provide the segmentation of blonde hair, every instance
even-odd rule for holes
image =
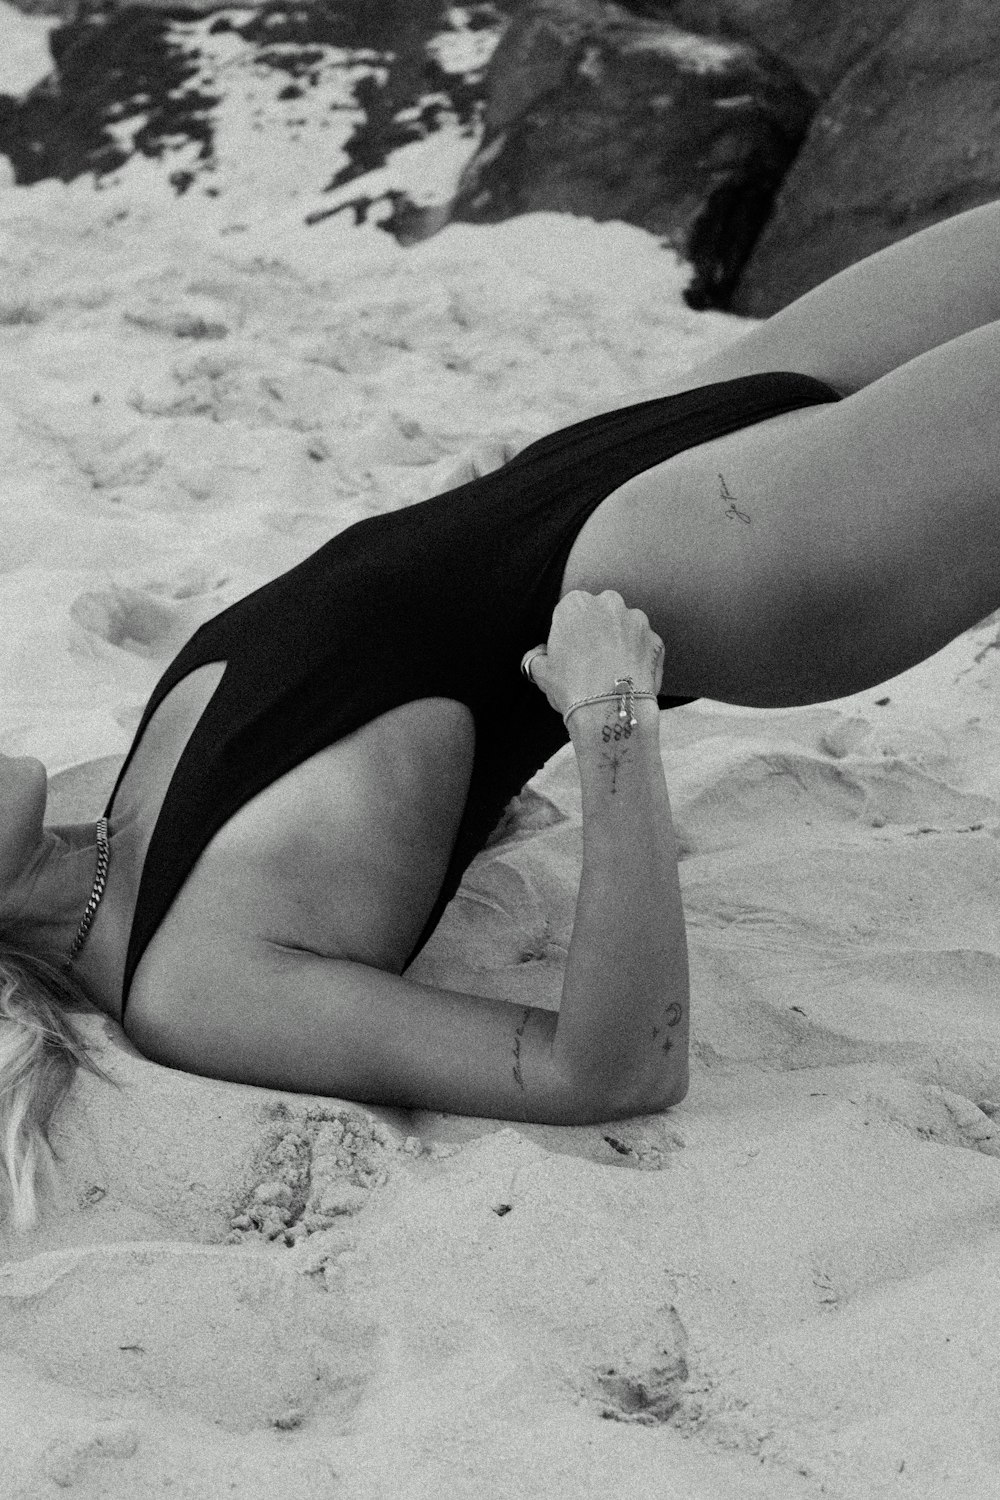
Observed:
[[[70,1089],[78,1066],[111,1082],[91,1056],[82,1035],[67,1013],[91,1008],[84,987],[67,973],[55,958],[37,954],[21,946],[0,939],[0,1156],[6,1171],[14,1225],[20,1233],[34,1227],[38,1219],[36,1182],[40,1165],[54,1173],[56,1157],[47,1134],[54,1115]]]

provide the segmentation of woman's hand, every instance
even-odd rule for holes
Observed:
[[[642,610],[628,608],[620,594],[609,590],[597,595],[575,590],[563,596],[554,612],[548,641],[531,660],[529,670],[533,682],[544,692],[551,706],[562,716],[573,702],[596,694],[611,693],[617,678],[632,677],[636,691],[659,691],[663,673],[664,646]]]

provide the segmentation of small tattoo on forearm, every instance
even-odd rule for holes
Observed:
[[[621,749],[613,748],[602,754],[602,762],[610,766],[612,771],[611,790],[612,796],[616,793],[618,771],[623,762],[628,747],[621,742],[628,740],[632,734],[631,724],[627,720],[623,721],[617,720],[606,723],[602,728],[602,739],[605,744],[614,747],[621,745]]]
[[[661,1051],[665,1054],[672,1050],[673,1043],[671,1038],[667,1036],[661,1045]],[[660,1029],[654,1026],[652,1030],[652,1040],[655,1044],[660,1035]]]
[[[667,1008],[664,1018],[666,1025],[672,1028],[679,1024],[682,1018],[683,1012],[682,1005],[678,1002],[672,1002]]]
[[[725,514],[730,519],[736,519],[748,527],[751,523],[751,516],[737,506],[736,499],[728,490],[724,477],[719,473],[721,489],[721,498],[729,503]]]
[[[516,1029],[513,1050],[514,1061],[513,1068],[513,1077],[522,1092],[526,1092],[521,1070],[520,1061],[521,1041],[531,1014],[530,1008],[524,1010],[522,1022]]]
[[[616,795],[617,785],[617,776],[619,768],[623,762],[624,756],[624,752],[620,752],[616,750],[603,753],[601,758],[603,763],[610,766],[612,773],[611,786],[610,790],[612,795]]]

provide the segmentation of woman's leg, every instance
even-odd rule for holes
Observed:
[[[835,404],[788,413],[687,451],[630,481],[606,500],[580,533],[568,560],[563,589],[617,589],[630,605],[644,608],[667,647],[663,692],[768,706],[813,702],[870,686],[918,662],[1000,604],[1000,329],[999,320],[932,349]]]
[[[826,380],[842,392],[854,392],[910,360],[977,327],[1000,318],[1000,201],[946,219],[850,266],[800,298],[684,377],[685,387],[765,370],[792,370]]]

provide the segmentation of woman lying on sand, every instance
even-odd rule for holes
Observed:
[[[875,685],[933,653],[1000,603],[1000,277],[1000,204],[945,221],[840,273],[683,378],[675,393],[588,420],[534,443],[505,465],[431,500],[352,526],[304,562],[217,616],[195,634],[158,684],[99,825],[45,827],[46,772],[38,760],[0,757],[0,1088],[16,1222],[33,1220],[35,1168],[52,1113],[86,1051],[67,1013],[88,1000],[115,1019],[148,1058],[198,1074],[367,1102],[520,1120],[578,1124],[662,1109],[683,1098],[687,1085],[688,986],[684,927],[668,799],[658,745],[658,708],[701,696],[760,707],[808,704]],[[417,985],[403,976],[509,799],[569,735],[583,789],[583,870],[559,1013]]]

